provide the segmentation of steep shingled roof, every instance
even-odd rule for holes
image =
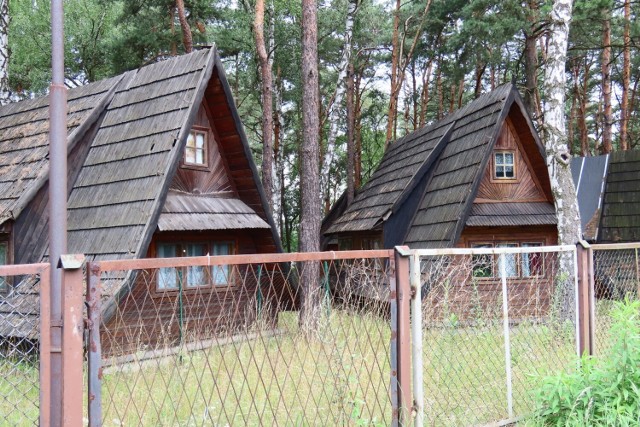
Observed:
[[[407,227],[404,236],[399,236],[395,239],[414,248],[453,246],[465,225],[487,225],[485,216],[496,212],[484,212],[481,207],[472,212],[473,199],[494,145],[505,119],[516,104],[525,123],[533,130],[519,94],[513,85],[506,84],[480,97],[441,120],[404,137],[393,144],[385,154],[378,168],[355,198],[353,203],[327,229],[326,234],[379,230],[391,214],[397,212],[410,195],[420,199]],[[534,222],[555,223],[555,214],[549,210],[549,206],[528,204],[516,207],[521,211],[520,223],[530,221],[523,216],[532,216]],[[534,134],[535,146],[531,150],[543,151],[540,142]],[[471,223],[466,222],[471,213]]]
[[[48,169],[49,96],[8,104],[0,108],[0,224],[17,217],[36,192],[47,180]],[[95,122],[122,76],[105,80],[70,90],[68,94],[68,116],[67,125],[69,150],[73,147],[91,125]]]

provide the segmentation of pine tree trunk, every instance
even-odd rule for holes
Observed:
[[[397,104],[399,92],[398,76],[399,72],[400,51],[399,30],[400,16],[401,0],[397,0],[393,20],[392,48],[391,65],[390,94],[390,98],[388,112],[388,118],[385,143],[385,150],[391,142],[393,138],[393,130],[395,126],[397,110]]]
[[[284,157],[281,134],[282,122],[280,113],[282,109],[282,90],[280,72],[279,66],[276,75],[276,83],[274,86],[274,93],[275,105],[273,117],[274,141],[274,156],[275,170],[274,181],[275,179],[274,188],[272,210],[279,231],[283,231],[283,225],[282,221],[284,190],[283,180],[284,172]]]
[[[631,15],[630,4],[630,0],[624,0],[624,12],[623,51],[622,93],[620,117],[620,150],[629,150],[628,137],[628,126],[630,109],[629,108],[629,93],[631,69],[630,44],[631,44],[630,31],[630,21]]]
[[[260,68],[261,84],[262,112],[262,136],[263,142],[262,165],[262,181],[266,198],[269,204],[273,205],[273,197],[274,179],[273,175],[274,161],[273,138],[273,117],[272,76],[272,72],[265,43],[264,32],[264,25],[265,5],[264,0],[256,0],[253,28],[257,55]]]
[[[442,58],[440,58],[438,62],[438,68],[436,76],[436,90],[438,98],[438,102],[437,117],[438,120],[442,119],[444,114],[444,99],[442,79]]]
[[[354,71],[353,64],[350,62],[348,69],[346,89],[346,102],[347,130],[346,134],[347,156],[347,207],[351,204],[354,198],[355,190],[355,142],[354,138],[355,134],[354,130],[355,124],[354,88]]]
[[[545,122],[544,127],[546,160],[549,172],[551,188],[554,198],[558,227],[558,242],[564,245],[574,245],[581,237],[581,225],[575,189],[570,168],[571,157],[567,148],[565,117],[565,93],[566,77],[565,73],[566,57],[569,34],[569,26],[572,14],[572,0],[554,0],[551,15],[550,33],[545,72]],[[555,286],[556,292],[554,296],[561,320],[575,321],[574,298],[574,270],[573,257],[569,255],[560,257],[560,268],[563,274],[557,274]]]
[[[581,154],[583,157],[590,155],[589,148],[588,131],[586,119],[587,115],[588,85],[590,74],[590,65],[585,57],[585,63],[583,75],[582,87],[579,106],[578,122],[580,137]]]
[[[184,2],[184,0],[176,0],[176,6],[178,13],[178,18],[181,26],[183,38],[183,43],[186,53],[191,53],[193,50],[193,41],[191,29],[186,17]]]
[[[602,88],[603,106],[602,143],[602,148],[603,154],[612,152],[612,121],[611,84],[611,30],[610,11],[606,10],[602,12],[605,15],[603,21],[603,31],[602,46],[603,46],[601,67],[602,71]]]
[[[10,21],[9,9],[8,8],[8,0],[0,0],[0,105],[4,105],[10,102],[10,96],[8,76],[9,55],[8,36],[8,29]]]
[[[302,0],[302,41],[301,45],[302,67],[302,113],[303,135],[301,154],[301,206],[300,229],[300,250],[304,252],[319,251],[321,213],[319,175],[319,87],[317,41],[317,8],[315,0]],[[321,296],[319,284],[319,264],[315,262],[307,262],[302,267],[301,281],[300,285],[302,293],[301,298],[300,323],[301,329],[308,338],[318,329],[321,312]]]
[[[356,75],[354,81],[354,88],[353,90],[355,99],[354,102],[354,148],[355,152],[354,177],[354,191],[361,187],[362,179],[362,112],[362,95],[360,90],[362,78],[365,67],[363,66]]]

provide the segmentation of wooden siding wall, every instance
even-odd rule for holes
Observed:
[[[101,329],[103,352],[108,357],[132,353],[141,349],[154,349],[178,344],[181,337],[181,331],[178,313],[178,291],[161,292],[156,290],[157,270],[139,272],[132,289],[119,304],[116,314]],[[239,333],[256,319],[256,269],[247,272],[247,266],[238,266],[232,286],[212,287],[197,290],[185,289],[182,296],[183,313],[182,322],[182,339],[191,341],[222,337]],[[235,243],[235,253],[244,254],[257,252],[253,236],[256,230],[244,230],[239,232],[167,233],[156,233],[150,246],[148,256],[155,257],[157,242],[167,242],[227,241]],[[275,323],[277,311],[290,308],[293,298],[282,274],[274,273],[274,265],[264,265],[265,271],[261,283],[268,311],[264,312],[266,320]]]
[[[474,243],[484,243],[501,242],[506,243],[511,242],[515,243],[532,242],[539,242],[546,246],[557,244],[557,230],[555,225],[540,225],[537,226],[499,227],[465,227],[461,236],[456,246],[461,248],[468,247]]]
[[[263,219],[268,222],[266,213],[263,206],[259,190],[248,158],[243,145],[240,134],[240,124],[236,120],[229,106],[229,102],[234,102],[228,99],[218,73],[214,72],[205,92],[205,100],[212,126],[217,133],[220,150],[224,155],[229,169],[229,173],[239,198],[250,207]],[[261,235],[256,237],[256,244],[259,253],[276,252],[277,248],[272,237],[264,235],[265,239]]]
[[[522,145],[511,120],[507,119],[501,130],[500,135],[494,147],[494,151],[509,150],[515,150],[516,179],[510,180],[493,178],[494,166],[494,157],[492,152],[491,158],[484,172],[474,203],[484,203],[497,201],[522,202],[541,202],[548,201],[529,159],[523,150]]]
[[[234,183],[230,179],[230,171],[218,142],[220,139],[215,129],[211,125],[208,112],[208,108],[204,102],[200,107],[194,123],[194,128],[199,130],[206,131],[207,139],[207,166],[203,167],[184,164],[184,158],[181,160],[181,164],[176,173],[169,189],[173,189],[188,193],[197,194],[207,194],[228,195],[232,197],[237,197],[237,192]]]

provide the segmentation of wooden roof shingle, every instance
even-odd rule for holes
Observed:
[[[513,85],[506,84],[478,98],[439,121],[404,137],[391,145],[371,178],[341,215],[325,226],[327,235],[378,230],[384,228],[384,246],[402,243],[414,248],[451,247],[458,239],[464,226],[505,226],[527,224],[555,224],[556,220],[551,204],[497,204],[491,207],[479,207],[472,209],[475,195],[499,133],[512,108],[519,108],[526,123],[535,134],[520,97]],[[535,150],[542,152],[542,145],[534,134]],[[391,215],[402,210],[410,210],[394,219]],[[509,218],[493,218],[503,211]],[[415,200],[405,204],[409,196]]]

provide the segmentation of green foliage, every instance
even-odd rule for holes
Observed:
[[[640,301],[632,301],[617,302],[612,314],[614,321],[611,331],[612,344],[609,351],[599,357],[584,357],[580,360],[579,367],[573,372],[560,372],[544,379],[542,387],[538,391],[538,409],[534,420],[541,425],[568,426],[607,425],[625,426],[638,425],[640,421]]]
[[[64,4],[65,14],[65,75],[70,85],[78,85],[108,77],[114,74],[108,53],[116,35],[115,20],[121,12],[122,5],[120,1],[103,2],[99,0],[66,0]],[[11,53],[9,74],[11,86],[16,93],[28,96],[33,93],[39,94],[45,91],[51,79],[51,56],[50,1],[10,0],[10,10],[11,18],[9,38]]]

